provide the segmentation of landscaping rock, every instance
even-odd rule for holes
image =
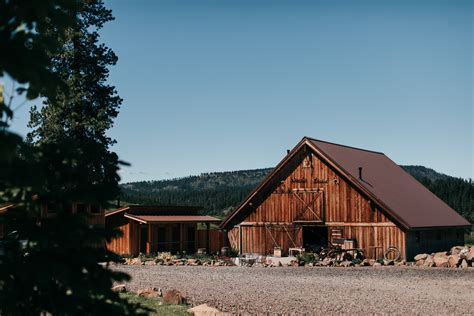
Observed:
[[[347,261],[342,261],[340,264],[341,267],[349,267],[354,266],[354,263],[351,261],[345,260]]]
[[[426,259],[429,255],[425,253],[421,254],[419,254],[414,257],[414,260],[417,261],[422,260],[426,260]]]
[[[227,313],[223,313],[218,310],[218,309],[211,307],[206,304],[203,304],[196,306],[187,310],[187,312],[188,312],[197,316],[211,316],[224,315]]]
[[[111,288],[113,289],[110,289],[114,292],[118,293],[122,293],[127,291],[125,284],[120,284],[122,285],[117,285]]]
[[[465,260],[467,259],[462,259],[460,266],[462,268],[467,268],[469,267],[469,263]]]
[[[379,262],[373,262],[375,263],[371,266],[376,267],[380,267],[383,265]]]
[[[163,303],[169,305],[176,305],[185,304],[186,302],[186,298],[182,293],[177,290],[173,289],[174,290],[170,290],[166,291],[163,297]]]
[[[144,265],[151,266],[156,266],[156,262],[154,261],[146,261],[145,260]]]
[[[394,265],[394,261],[392,260],[383,260],[383,265],[386,266],[392,266]]]
[[[435,264],[434,257],[430,255],[424,260],[423,266],[426,267],[431,267],[435,266]]]
[[[448,262],[449,260],[447,255],[446,252],[439,252],[434,255],[433,260],[435,264],[436,267],[448,267]]]
[[[448,267],[454,268],[458,266],[460,263],[461,259],[459,255],[457,254],[453,254],[448,257]]]
[[[144,289],[137,291],[137,295],[139,296],[148,297],[160,297],[163,295],[161,289],[153,288],[147,288],[149,289]]]
[[[364,259],[360,264],[360,266],[371,266],[371,263],[369,259]]]

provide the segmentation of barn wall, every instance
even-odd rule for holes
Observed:
[[[396,246],[404,256],[405,250],[405,233],[400,229],[383,213],[378,209],[351,184],[323,162],[314,154],[302,151],[293,158],[261,193],[249,208],[245,217],[241,218],[240,227],[233,227],[228,234],[231,247],[244,253],[251,253],[270,254],[277,245],[283,248],[283,252],[287,253],[289,247],[303,247],[302,226],[310,224],[327,226],[331,229],[341,229],[343,238],[355,238],[357,247],[363,248],[367,256],[376,258],[382,255],[389,246]]]
[[[110,216],[107,220],[106,225],[107,228],[113,228],[120,231],[122,234],[122,236],[113,239],[106,244],[107,249],[114,252],[118,254],[130,254],[130,238],[129,240],[130,225],[128,219],[124,218],[122,213],[118,216],[114,215]]]
[[[422,230],[409,232],[407,235],[407,259],[412,260],[415,255],[422,253],[430,253],[449,250],[454,245],[464,245],[464,229],[455,228],[453,229]]]

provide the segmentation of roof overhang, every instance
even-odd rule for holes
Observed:
[[[220,223],[219,219],[210,216],[202,215],[137,215],[125,213],[124,217],[143,224],[148,224],[171,223]]]

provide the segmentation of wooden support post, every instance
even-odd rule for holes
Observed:
[[[243,244],[242,239],[243,241],[242,232],[242,227],[243,226],[239,225],[239,254],[242,254],[242,242]]]
[[[206,243],[207,253],[208,253],[212,252],[210,250],[210,223],[206,223]]]
[[[152,251],[152,225],[148,223],[147,236],[146,251],[147,255],[150,255]]]

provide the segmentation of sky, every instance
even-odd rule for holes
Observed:
[[[453,176],[474,179],[473,72],[473,1],[402,1],[381,0],[377,1],[230,0],[148,1],[106,0],[116,19],[101,30],[101,38],[119,57],[118,64],[111,69],[109,82],[116,87],[124,102],[110,135],[119,142],[112,149],[132,165],[121,170],[122,182],[165,179],[210,172],[273,167],[304,136],[383,152],[399,164],[423,165]],[[11,128],[23,135],[27,134],[28,106],[23,106],[16,114]]]

